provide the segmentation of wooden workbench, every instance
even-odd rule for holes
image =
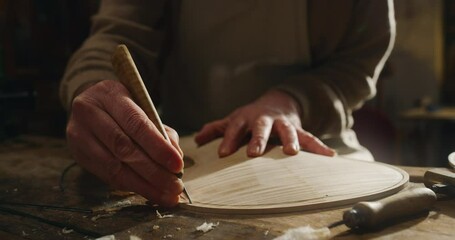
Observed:
[[[0,239],[90,239],[113,234],[118,239],[129,239],[132,235],[145,239],[271,239],[282,234],[286,229],[308,225],[314,228],[324,227],[341,219],[342,212],[350,207],[306,212],[299,212],[291,214],[242,216],[210,215],[186,211],[181,209],[163,209],[148,205],[144,199],[135,195],[110,189],[77,166],[69,168],[63,179],[60,179],[65,168],[73,163],[65,144],[65,140],[42,137],[22,136],[0,143]],[[331,229],[332,235],[342,239],[368,239],[372,238],[399,239],[455,239],[455,201],[451,199],[441,199],[431,211],[409,219],[401,220],[382,228],[363,232],[351,231],[344,225]],[[205,222],[220,223],[215,229],[206,233],[196,231],[196,227]],[[68,207],[65,211],[46,208],[17,205],[21,203]],[[424,168],[409,168],[411,179],[421,179]],[[169,217],[160,218],[157,215],[157,211],[162,215],[173,215]]]

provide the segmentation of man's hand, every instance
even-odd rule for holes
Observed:
[[[183,155],[178,145],[178,135],[173,129],[166,127],[167,132],[171,140],[172,144],[167,141],[139,107],[133,101],[127,89],[118,81],[105,80],[83,90],[73,101],[70,118],[67,127],[67,138],[71,152],[76,161],[86,169],[114,187],[135,192],[162,206],[173,206],[178,203],[179,195],[183,190],[183,182],[174,175],[181,172],[183,167]]]
[[[302,129],[299,114],[298,104],[292,97],[281,91],[273,90],[268,92],[253,103],[239,108],[225,118],[206,124],[196,136],[195,140],[200,146],[216,138],[225,136],[219,148],[219,157],[227,156],[235,152],[240,146],[243,140],[251,133],[251,139],[248,144],[247,151],[247,155],[251,157],[256,157],[263,154],[270,136],[275,135],[279,137],[283,146],[283,153],[290,155],[296,155],[301,148],[307,151],[328,156],[333,156],[335,152],[310,133]]]

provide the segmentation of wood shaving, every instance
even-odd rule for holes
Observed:
[[[116,213],[114,212],[110,212],[105,214],[100,214],[91,218],[91,220],[95,222],[96,221],[101,218],[107,218],[112,216]]]
[[[158,225],[153,225],[152,229],[155,230],[161,229],[160,228],[160,226]]]
[[[197,231],[201,231],[205,233],[212,230],[219,225],[219,223],[218,221],[215,225],[215,223],[211,223],[210,221],[210,223],[204,222],[204,223],[197,227],[196,228]]]
[[[130,235],[130,240],[143,240],[141,238],[135,235]]]
[[[103,210],[107,212],[112,212],[120,210],[123,208],[128,207],[133,205],[131,201],[132,200],[121,200],[123,201],[119,201],[111,203],[105,206]]]
[[[290,229],[289,229],[282,235],[278,237],[274,238],[274,240],[322,240],[329,239],[331,234],[330,230],[326,227],[317,229],[313,229],[312,227],[307,225],[307,226]]]
[[[166,218],[174,217],[175,216],[171,214],[165,215],[160,214],[158,210],[156,210],[156,215],[159,219]]]
[[[73,232],[75,230],[71,229],[67,229],[66,227],[62,229],[62,233],[64,234],[68,234]]]
[[[181,228],[180,227],[176,227],[176,231],[181,231]]]
[[[127,197],[132,195],[136,195],[135,194],[134,192],[124,191],[116,190],[114,190],[110,192],[111,197],[112,196],[123,197]]]
[[[163,239],[173,238],[173,235],[172,234],[168,234],[168,235],[163,236]]]
[[[116,237],[113,235],[106,235],[108,236],[104,236],[96,239],[97,240],[116,240]]]

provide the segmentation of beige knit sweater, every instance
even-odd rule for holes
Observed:
[[[71,59],[61,84],[61,98],[64,105],[69,109],[75,90],[84,83],[116,78],[113,73],[110,62],[110,55],[117,44],[124,43],[129,47],[155,102],[159,104],[165,124],[180,130],[195,131],[205,123],[225,116],[236,108],[252,101],[268,89],[275,88],[288,92],[298,100],[303,110],[302,118],[303,128],[311,132],[333,147],[345,146],[359,148],[355,135],[350,129],[353,123],[352,112],[362,106],[365,101],[375,95],[375,84],[393,45],[395,30],[392,0],[198,0],[103,0],[98,15],[93,17],[92,34]]]

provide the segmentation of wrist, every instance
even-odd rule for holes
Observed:
[[[259,101],[264,100],[270,102],[275,105],[285,106],[288,109],[292,111],[297,113],[300,117],[303,111],[301,106],[298,100],[291,94],[286,91],[279,89],[272,89],[268,91],[261,97],[260,97]]]

